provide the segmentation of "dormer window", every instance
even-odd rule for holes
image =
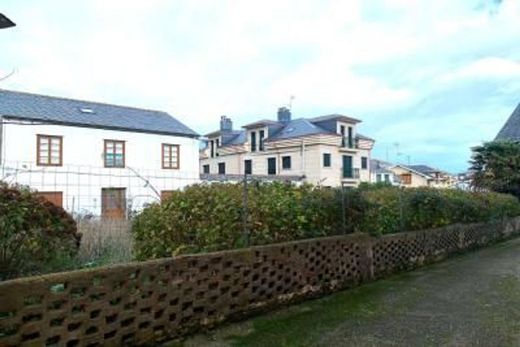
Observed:
[[[85,108],[81,108],[79,109],[81,113],[90,114],[96,113],[90,108],[84,107]]]

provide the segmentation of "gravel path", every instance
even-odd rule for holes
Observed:
[[[520,238],[485,249],[453,258],[425,268],[364,285],[360,287],[331,295],[321,299],[313,300],[239,323],[232,323],[218,329],[192,337],[180,343],[174,343],[169,346],[440,346],[520,346]]]

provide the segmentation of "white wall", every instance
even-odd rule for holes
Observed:
[[[62,191],[64,196],[63,207],[72,212],[87,212],[99,215],[101,211],[101,188],[117,187],[127,189],[127,200],[133,204],[133,208],[140,208],[145,203],[158,200],[158,196],[151,187],[158,191],[178,189],[199,181],[199,147],[197,139],[184,137],[67,126],[6,124],[3,128],[2,151],[2,159],[0,177],[9,182],[24,184],[41,191]],[[59,167],[36,166],[36,148],[37,134],[63,136],[63,166]],[[105,139],[125,141],[125,168],[104,168],[103,153]],[[174,170],[161,168],[161,143],[180,145],[180,169]]]

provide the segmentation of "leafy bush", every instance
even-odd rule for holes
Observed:
[[[79,246],[80,236],[77,232],[75,223],[71,216],[62,209],[39,197],[27,188],[16,186],[9,186],[0,182],[0,280],[23,274],[45,271],[51,267],[61,267],[62,263],[72,258]]]
[[[454,190],[441,190],[424,188],[412,189],[401,189],[385,185],[364,185],[358,189],[349,190],[342,193],[340,189],[323,188],[306,185],[298,187],[288,184],[275,183],[267,184],[249,184],[247,198],[247,214],[244,208],[243,186],[239,184],[229,184],[195,185],[173,193],[169,199],[160,204],[153,204],[144,209],[135,219],[132,227],[135,254],[138,259],[156,258],[184,253],[204,252],[242,247],[248,245],[264,244],[351,232],[365,232],[373,234],[382,234],[438,227],[459,222],[465,223],[494,220],[510,216],[520,215],[520,203],[512,196],[494,193],[473,193]],[[343,205],[345,209],[346,227],[343,231]],[[244,229],[244,212],[247,216],[247,233]]]
[[[457,190],[442,190],[430,188],[415,188],[401,189],[394,187],[365,190],[362,194],[367,207],[361,220],[350,220],[357,231],[368,232],[374,234],[381,234],[392,233],[409,230],[419,230],[439,227],[456,223],[466,223],[496,220],[507,217],[520,215],[520,205],[517,199],[510,195],[494,193],[468,192]]]

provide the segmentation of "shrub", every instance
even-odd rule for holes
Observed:
[[[212,251],[239,247],[249,244],[264,244],[318,236],[328,235],[338,230],[341,223],[341,211],[337,191],[323,188],[316,188],[306,185],[300,187],[279,183],[266,184],[255,183],[248,186],[247,235],[244,231],[244,222],[243,186],[235,184],[217,184],[207,185],[203,184],[191,186],[182,191],[177,191],[161,204],[152,204],[142,211],[135,219],[132,227],[136,258],[141,259],[152,258],[190,252]]]
[[[255,183],[248,186],[247,223],[247,233],[245,233],[243,219],[244,215],[243,188],[242,184],[200,184],[173,193],[169,199],[160,204],[153,204],[144,209],[134,220],[132,228],[135,256],[139,259],[163,257],[184,253],[204,252],[294,240],[350,232],[364,232],[374,234],[383,234],[403,231],[433,228],[460,222],[464,223],[495,220],[506,217],[520,215],[520,204],[515,197],[494,193],[474,193],[452,190],[441,190],[424,188],[402,189],[386,185],[367,185],[343,192],[339,189],[322,188],[305,185],[298,187],[289,184],[273,183]],[[346,227],[343,231],[342,210],[345,206]]]
[[[56,266],[60,266],[74,255],[78,248],[80,240],[80,236],[77,232],[75,223],[71,216],[62,209],[39,197],[28,189],[20,186],[9,186],[0,182],[0,280],[23,274],[39,272]]]

